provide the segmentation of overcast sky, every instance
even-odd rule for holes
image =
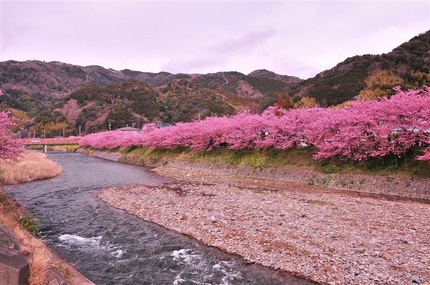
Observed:
[[[257,1],[230,0],[206,1],[159,1],[137,0],[132,1],[78,0],[0,0],[0,61],[13,60],[33,60],[58,61],[81,65],[100,65],[107,68],[157,72],[164,71],[175,73],[207,73],[221,71],[238,71],[246,74],[257,69],[267,69],[277,73],[307,78],[311,77],[354,55],[386,53],[415,36],[430,29],[430,0],[376,1],[327,1],[323,0],[297,1]]]

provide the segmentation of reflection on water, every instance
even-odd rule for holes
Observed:
[[[6,191],[14,198],[24,202],[28,211],[40,218],[39,224],[46,243],[65,259],[96,284],[271,284],[311,284],[306,281],[287,276],[260,266],[248,264],[238,257],[226,254],[214,248],[205,246],[192,239],[139,219],[124,212],[107,206],[96,197],[96,191],[103,187],[133,184],[157,185],[166,181],[146,168],[113,162],[75,153],[52,153],[47,156],[63,166],[63,175],[53,179],[6,187]]]

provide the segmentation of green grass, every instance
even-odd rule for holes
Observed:
[[[390,175],[414,177],[430,178],[430,161],[419,161],[414,159],[422,153],[421,149],[416,148],[409,151],[403,156],[399,157],[391,154],[381,158],[371,158],[365,161],[351,161],[341,162],[341,166],[342,172],[352,172],[373,173],[381,175]]]
[[[172,160],[181,160],[195,162],[220,164],[229,165],[242,165],[256,168],[271,167],[298,167],[318,171],[325,174],[344,173],[356,173],[416,177],[430,177],[430,162],[418,161],[414,158],[421,152],[418,149],[408,152],[404,157],[388,156],[381,158],[373,158],[366,161],[336,160],[317,161],[312,158],[316,149],[306,148],[285,150],[267,149],[256,149],[230,150],[226,148],[218,148],[213,150],[201,152],[186,148],[164,149],[147,149],[139,147],[117,149],[113,150],[121,152],[125,155],[120,161],[124,162],[147,166],[153,166],[165,164]],[[331,178],[328,178],[327,184],[331,184]]]
[[[254,167],[284,167],[289,165],[293,166],[310,167],[315,163],[312,160],[313,150],[309,149],[298,149],[283,151],[272,149],[268,149],[264,150],[260,149],[255,150],[251,149],[238,150],[234,151],[226,148],[220,148],[206,152],[203,152],[198,155],[200,161],[207,162],[214,162],[223,163],[231,165],[242,165]]]
[[[20,226],[21,226],[30,233],[34,236],[37,237],[39,233],[39,229],[37,225],[35,216],[31,214],[25,214],[19,221]]]

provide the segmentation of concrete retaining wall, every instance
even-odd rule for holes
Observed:
[[[29,271],[29,267],[27,262],[28,256],[19,252],[19,243],[8,230],[0,226],[0,285],[23,285],[27,284]]]

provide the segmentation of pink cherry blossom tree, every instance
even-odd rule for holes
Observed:
[[[20,143],[16,140],[12,138],[12,134],[9,127],[16,125],[11,117],[9,112],[1,111],[0,114],[0,159],[16,159],[23,149]],[[4,94],[1,89],[0,91],[0,96]]]
[[[115,131],[89,135],[81,140],[80,144],[97,148],[112,148],[128,146],[141,146],[149,148],[170,148],[185,147],[201,151],[205,151],[220,147],[226,147],[233,150],[246,149],[263,149],[272,148],[284,150],[296,147],[312,147],[316,149],[315,159],[342,159],[365,160],[369,158],[390,155],[402,156],[410,149],[416,147],[424,148],[424,154],[418,157],[419,160],[430,160],[430,88],[403,91],[399,88],[395,88],[396,94],[388,98],[370,101],[351,102],[344,108],[322,108],[318,107],[287,110],[274,106],[267,109],[260,115],[244,111],[232,116],[216,117],[209,117],[204,120],[177,124],[171,127],[160,129],[153,124],[145,125],[140,133],[128,133]]]

